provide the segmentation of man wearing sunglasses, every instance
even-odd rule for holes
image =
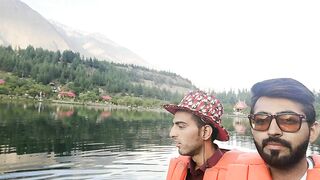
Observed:
[[[226,179],[233,179],[242,180],[246,179],[271,180],[291,180],[320,179],[320,158],[316,155],[307,157],[306,152],[309,144],[317,139],[319,133],[319,129],[313,104],[315,100],[313,93],[301,83],[293,79],[287,78],[280,78],[267,80],[257,83],[251,89],[252,94],[251,101],[251,111],[249,116],[248,116],[255,145],[259,154],[251,153],[247,153],[240,155],[235,164],[229,165],[229,167]]]

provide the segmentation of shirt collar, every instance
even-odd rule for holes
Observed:
[[[204,164],[199,167],[199,169],[195,170],[196,164],[192,159],[190,159],[189,168],[190,168],[190,172],[193,174],[198,173],[196,172],[201,173],[198,171],[202,171],[204,173],[207,168],[210,168],[217,164],[220,159],[223,155],[222,151],[218,148],[216,148],[215,152]]]

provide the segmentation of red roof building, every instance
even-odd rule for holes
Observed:
[[[112,99],[111,96],[105,95],[106,96],[101,96],[102,100],[107,101],[111,100]]]
[[[59,91],[59,96],[62,97],[66,97],[75,98],[76,97],[75,93],[74,93],[70,91],[66,92],[67,91],[61,91],[60,93]]]
[[[0,85],[1,85],[5,84],[5,80],[1,79],[0,80]]]
[[[239,112],[247,108],[248,107],[244,101],[240,101],[240,99],[235,105],[233,109],[237,112]]]

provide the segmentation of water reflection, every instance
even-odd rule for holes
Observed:
[[[169,118],[168,114],[123,110],[114,110],[102,108],[97,108],[89,109],[81,107],[65,106],[51,106],[35,104],[26,104],[22,105],[16,104],[1,104],[0,111],[0,140],[1,144],[0,151],[0,162],[1,160],[0,170],[4,171],[17,170],[17,164],[27,162],[27,158],[31,156],[23,156],[29,154],[36,158],[43,158],[36,153],[47,153],[42,157],[49,156],[53,153],[55,157],[64,156],[74,156],[81,152],[99,149],[105,149],[114,146],[118,147],[112,151],[129,151],[140,148],[146,144],[165,145],[171,145],[171,141],[167,137],[170,124],[164,120]],[[43,162],[43,164],[50,164],[56,162]],[[39,162],[39,159],[33,159],[32,162]],[[22,165],[20,169],[25,169]]]
[[[49,157],[53,162],[49,164],[43,164],[39,165],[41,161],[37,163],[39,166],[32,166],[31,170],[29,166],[29,171],[13,172],[0,175],[0,179],[16,179],[20,178],[49,179],[111,179],[163,179],[165,178],[168,161],[168,157],[175,156],[171,153],[175,150],[170,146],[153,146],[149,145],[133,150],[135,151],[117,151],[123,147],[117,146],[98,150],[86,151],[76,155],[61,157]],[[42,160],[30,157],[29,160]]]
[[[247,130],[249,129],[248,126],[247,122],[248,122],[246,118],[244,117],[235,116],[233,119],[233,125],[235,132],[236,133],[240,135],[244,135],[248,134],[249,131]]]
[[[48,105],[44,103],[0,103],[0,174],[0,179],[35,178],[39,179],[58,178],[68,178],[133,179],[165,179],[169,158],[177,155],[177,151],[168,135],[172,124],[172,116],[166,113],[145,112],[136,110],[118,109],[113,109],[109,107],[89,107],[66,105]],[[250,128],[246,118],[234,117],[227,117],[223,119],[223,126],[231,132],[230,142],[218,143],[230,149],[239,148],[255,149],[250,134]],[[312,146],[310,151],[319,152],[318,146]]]

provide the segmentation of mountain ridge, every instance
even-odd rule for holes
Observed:
[[[50,50],[59,50],[71,49],[67,43],[50,23],[37,12],[32,9],[26,4],[18,0],[2,0],[2,2],[0,5],[0,35],[3,45],[10,45],[14,47],[20,47],[25,48],[31,44],[36,47],[41,47]],[[45,43],[43,43],[43,39],[46,39]]]
[[[36,11],[34,10],[25,3],[18,0],[2,0],[0,4],[0,45],[6,46],[10,45],[15,48],[26,48],[30,45],[54,51],[59,50],[61,51],[66,50],[71,50],[77,52],[86,57],[90,57],[117,63],[129,64],[133,64],[146,67],[150,67],[151,65],[138,55],[126,48],[112,41],[104,36],[105,35],[90,33],[84,33],[57,22],[48,20]]]

